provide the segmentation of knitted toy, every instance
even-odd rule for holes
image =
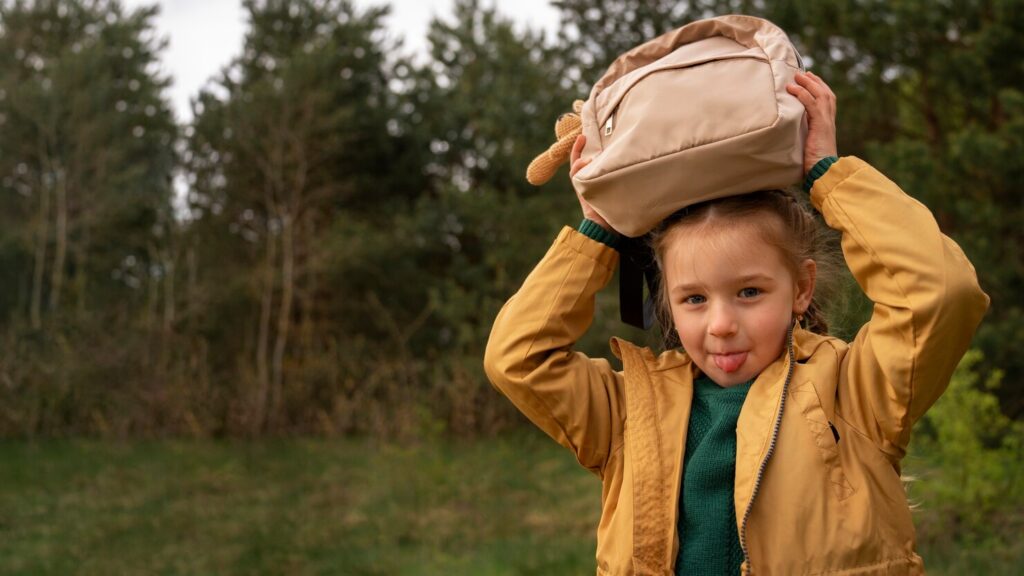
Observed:
[[[549,149],[537,156],[530,164],[527,170],[527,179],[531,184],[539,186],[551,179],[559,167],[569,159],[572,148],[577,138],[582,132],[582,120],[580,114],[584,104],[584,100],[576,100],[573,104],[573,112],[562,114],[555,122],[555,132],[557,140]]]

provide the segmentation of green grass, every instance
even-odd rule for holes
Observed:
[[[0,573],[33,575],[202,574],[428,574],[592,574],[601,485],[596,478],[581,469],[569,453],[533,431],[475,442],[439,441],[404,447],[361,441],[292,440],[245,443],[186,441],[120,443],[71,441],[0,444]],[[959,553],[954,542],[936,541],[941,550],[921,550],[932,574],[1010,574],[1024,556],[1020,546],[997,553],[975,544]]]
[[[467,443],[441,442],[414,447],[396,447],[361,441],[293,441],[249,443],[177,442],[116,444],[93,442],[2,443],[0,452],[0,574],[354,574],[560,574],[592,571],[595,528],[599,513],[600,486],[598,480],[580,469],[570,455],[545,439],[530,435]]]

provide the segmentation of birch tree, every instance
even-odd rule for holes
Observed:
[[[255,386],[244,393],[247,426],[256,431],[280,425],[289,363],[301,363],[304,347],[311,347],[323,328],[316,325],[328,312],[320,308],[331,303],[322,290],[324,232],[339,211],[388,200],[387,158],[394,139],[386,126],[392,112],[383,69],[385,57],[380,35],[383,8],[358,12],[350,1],[331,0],[245,2],[250,24],[242,55],[194,102],[195,120],[187,158],[196,179],[191,204],[196,225],[211,235],[228,235],[236,240],[224,248],[251,268],[251,272],[242,271],[242,292],[254,312],[245,320],[248,374],[255,376]]]
[[[27,317],[32,328],[39,329],[47,316],[60,315],[70,309],[81,314],[107,296],[132,287],[111,275],[130,255],[142,262],[155,215],[169,205],[174,157],[171,145],[176,133],[171,112],[161,93],[168,83],[158,72],[157,59],[161,45],[150,28],[155,8],[125,13],[117,2],[40,1],[5,4],[0,10],[0,123],[5,137],[0,140],[0,185],[5,191],[3,205],[12,220],[6,233],[32,258],[31,270],[26,269],[18,285],[25,293],[17,315]]]

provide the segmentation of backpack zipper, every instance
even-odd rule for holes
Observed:
[[[782,394],[773,429],[772,435],[767,453],[758,470],[750,501],[747,506],[742,520],[739,537],[745,565],[744,576],[753,576],[754,572],[751,565],[746,538],[747,523],[767,465],[774,452],[782,419],[788,387],[793,374],[795,362],[795,355],[793,347],[793,323],[788,328],[787,334],[789,366],[782,390]]]

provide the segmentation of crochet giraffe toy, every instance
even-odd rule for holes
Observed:
[[[582,120],[580,114],[584,104],[584,100],[576,100],[573,104],[573,112],[562,114],[556,121],[555,126],[556,142],[532,161],[527,170],[527,179],[531,184],[539,186],[550,180],[561,165],[568,161],[571,151],[576,139],[582,132]]]

